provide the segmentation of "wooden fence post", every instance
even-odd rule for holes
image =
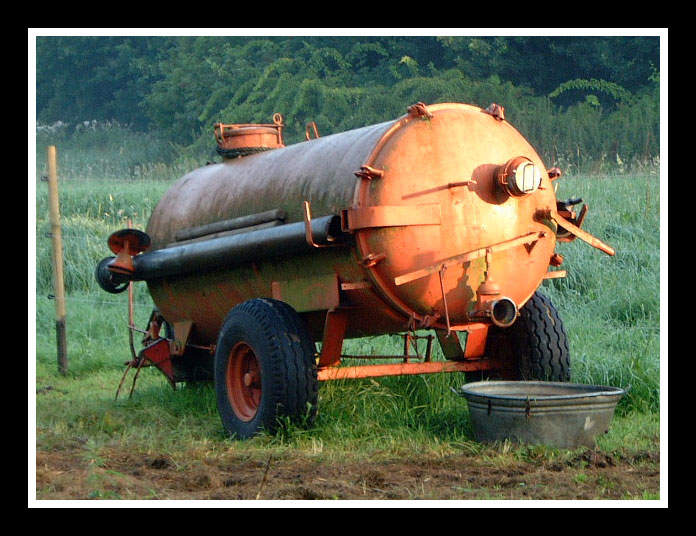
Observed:
[[[52,243],[52,258],[54,293],[56,313],[56,326],[58,369],[61,374],[67,374],[68,368],[66,321],[62,251],[62,241],[59,208],[57,158],[55,146],[48,146],[47,151],[48,182],[49,194],[49,206]]]

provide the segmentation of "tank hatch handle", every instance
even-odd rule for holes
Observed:
[[[311,134],[313,131],[314,135],[315,140],[316,139],[320,137],[316,123],[313,121],[306,125],[305,133],[305,137],[306,141],[308,141],[312,138]]]

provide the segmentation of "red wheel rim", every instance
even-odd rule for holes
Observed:
[[[256,414],[260,404],[262,391],[261,384],[261,371],[258,359],[252,348],[246,342],[239,342],[232,349],[229,354],[226,378],[226,383],[228,399],[237,416],[244,421],[251,421]]]

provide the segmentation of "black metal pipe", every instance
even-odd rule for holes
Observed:
[[[305,222],[298,222],[274,227],[168,247],[143,253],[133,257],[134,273],[131,280],[149,280],[222,267],[232,266],[287,255],[292,255],[316,249],[307,242]],[[342,244],[345,236],[340,230],[340,217],[335,215],[312,219],[311,224],[313,238],[316,244]]]
[[[175,241],[184,241],[231,230],[236,230],[276,221],[284,221],[288,214],[283,209],[275,209],[269,211],[212,223],[191,228],[179,230],[175,235]]]

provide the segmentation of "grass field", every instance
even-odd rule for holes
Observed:
[[[558,199],[581,196],[590,207],[584,228],[616,248],[616,257],[609,257],[581,241],[558,245],[569,277],[544,282],[542,289],[559,311],[570,338],[573,382],[616,386],[630,389],[619,405],[610,433],[598,439],[598,449],[571,451],[505,444],[486,446],[474,442],[465,402],[450,391],[464,382],[459,374],[385,378],[321,383],[318,419],[310,429],[292,427],[274,436],[263,435],[242,443],[224,438],[212,387],[198,384],[172,390],[156,369],[143,369],[132,398],[128,399],[129,381],[118,401],[113,398],[129,355],[126,293],[111,296],[98,288],[92,273],[97,262],[109,254],[105,239],[131,219],[135,227],[144,229],[151,210],[171,183],[162,176],[180,177],[184,166],[132,164],[128,169],[104,169],[89,177],[75,171],[85,167],[78,159],[60,164],[60,190],[66,290],[69,373],[65,378],[57,373],[54,304],[47,296],[53,292],[46,184],[36,180],[36,275],[30,272],[30,338],[35,337],[35,356],[30,352],[30,411],[36,415],[28,433],[36,438],[36,499],[317,499],[516,499],[521,498],[660,499],[660,382],[666,363],[660,359],[660,181],[657,173],[564,177],[558,181]],[[383,336],[345,342],[346,353],[399,353],[400,338]],[[144,327],[153,305],[144,284],[135,284],[136,324]],[[43,174],[39,157],[37,175]]]

